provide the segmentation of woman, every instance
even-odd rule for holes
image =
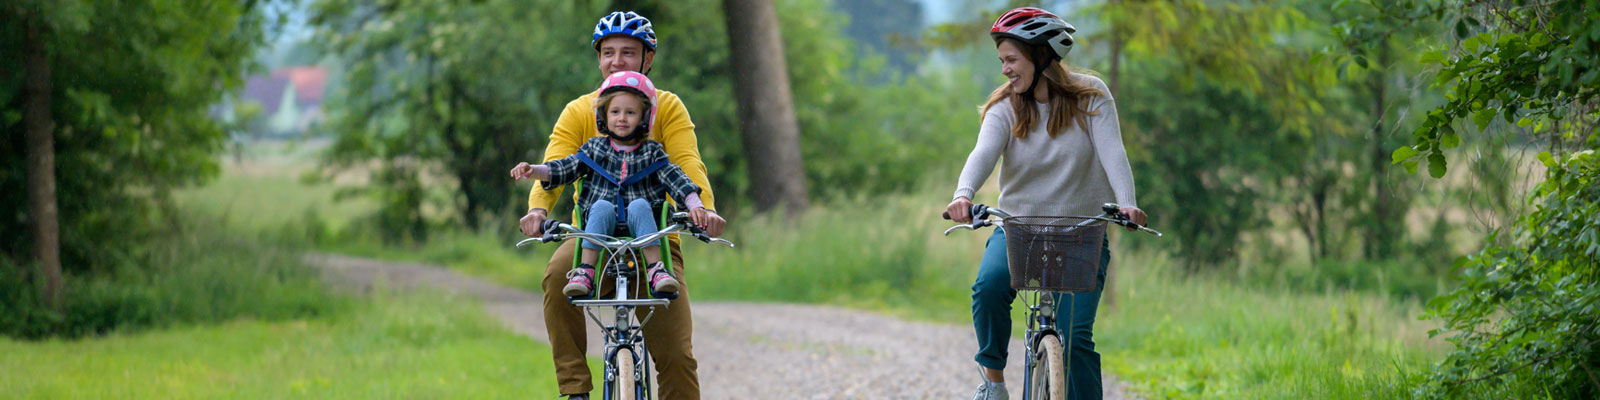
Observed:
[[[1147,216],[1136,206],[1132,173],[1121,140],[1115,105],[1107,86],[1097,77],[1068,71],[1062,60],[1072,47],[1074,28],[1058,17],[1039,8],[1017,8],[1002,15],[991,28],[1003,74],[1010,79],[995,90],[986,103],[978,140],[962,171],[948,212],[956,222],[970,222],[971,199],[976,189],[982,186],[1002,156],[999,208],[1016,215],[1050,216],[1099,215],[1102,203],[1113,202],[1121,204],[1121,213],[1142,226]],[[1018,292],[1010,288],[1003,229],[996,229],[988,242],[973,289],[973,320],[980,348],[975,358],[985,379],[974,399],[1007,399],[1003,373],[1011,331],[1010,307]],[[1091,331],[1110,257],[1108,246],[1103,243],[1097,290],[1070,297],[1057,297],[1057,322],[1069,321],[1073,339],[1068,352],[1071,374],[1068,383],[1069,399],[1098,399],[1102,396],[1099,354],[1095,352]]]

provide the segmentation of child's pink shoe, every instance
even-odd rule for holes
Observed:
[[[569,281],[567,285],[563,288],[563,294],[570,297],[575,297],[589,295],[592,291],[595,271],[593,266],[586,264],[581,264],[580,267],[570,270],[567,274]]]
[[[652,264],[647,271],[653,292],[666,293],[676,293],[679,289],[679,283],[664,266],[663,262],[657,262]]]

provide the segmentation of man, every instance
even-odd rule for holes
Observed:
[[[553,255],[543,276],[544,312],[561,394],[584,400],[592,389],[592,378],[585,359],[587,324],[580,309],[571,305],[562,293],[572,266],[577,240],[569,240],[562,244]],[[669,245],[674,272],[681,284],[678,297],[667,307],[659,308],[644,329],[646,343],[655,361],[662,399],[699,399],[700,393],[691,343],[692,328],[688,289],[679,242],[675,236]],[[714,211],[715,202],[704,164],[699,155],[694,126],[681,100],[671,92],[657,90],[657,109],[651,137],[663,145],[671,162],[678,165],[702,191],[700,195],[704,207],[690,210],[691,217],[712,236],[720,236],[726,221]],[[592,36],[592,44],[597,53],[598,68],[604,77],[623,70],[649,73],[656,49],[656,38],[649,20],[633,12],[614,12],[600,19]],[[557,120],[544,155],[545,162],[570,156],[588,139],[599,136],[593,104],[597,96],[597,91],[570,101]],[[560,196],[561,188],[545,192],[537,183],[530,192],[528,213],[520,219],[520,230],[527,236],[542,236],[540,224],[548,218],[548,211]]]

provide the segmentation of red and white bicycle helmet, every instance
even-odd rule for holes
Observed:
[[[1054,60],[1035,60],[1038,61],[1052,61],[1062,59],[1069,53],[1074,43],[1073,34],[1076,30],[1073,26],[1054,14],[1038,8],[1030,7],[1023,7],[1010,10],[999,17],[990,30],[991,36],[997,41],[1003,38],[1013,38],[1034,46],[1049,48],[1053,54]]]
[[[642,117],[640,124],[628,139],[636,139],[645,138],[650,131],[650,126],[656,113],[656,90],[648,77],[638,72],[630,71],[620,71],[612,74],[604,79],[600,87],[600,95],[604,96],[609,93],[619,91],[629,91],[642,96],[646,99],[646,113]],[[605,119],[606,111],[601,109],[597,102],[595,115],[598,130],[609,137],[621,141],[624,139],[608,129]]]

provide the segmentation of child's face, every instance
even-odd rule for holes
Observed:
[[[629,137],[634,134],[635,128],[641,124],[645,112],[642,101],[635,95],[626,94],[613,97],[606,110],[606,124],[611,131],[620,137]]]

